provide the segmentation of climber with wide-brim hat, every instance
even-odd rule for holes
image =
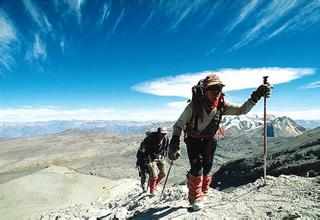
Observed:
[[[180,135],[184,129],[184,140],[186,144],[188,156],[191,168],[187,176],[188,190],[188,199],[193,210],[197,210],[201,209],[201,202],[203,195],[207,194],[212,180],[212,176],[211,172],[213,163],[213,158],[217,143],[215,136],[223,115],[239,115],[248,113],[258,101],[261,97],[270,95],[271,88],[269,84],[260,85],[257,90],[253,92],[248,100],[240,106],[230,104],[224,100],[223,87],[225,86],[218,75],[214,74],[210,74],[204,79],[199,81],[197,85],[192,88],[192,97],[191,101],[186,107],[183,112],[173,126],[173,132],[169,147],[169,159],[174,160],[178,159],[180,155]]]

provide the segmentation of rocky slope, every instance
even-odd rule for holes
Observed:
[[[197,212],[191,212],[186,200],[187,190],[185,185],[167,187],[162,200],[160,201],[159,195],[152,197],[141,193],[137,182],[133,181],[129,187],[135,186],[130,193],[120,196],[116,200],[110,201],[105,201],[101,200],[90,205],[78,205],[58,210],[54,210],[44,213],[32,219],[42,220],[57,219],[63,220],[66,219],[112,220],[117,219],[170,219],[181,220],[210,219],[320,219],[320,178],[307,178],[292,176],[268,177],[267,180],[267,185],[263,187],[263,181],[260,179],[253,183],[238,188],[230,192],[224,192],[215,190],[211,190],[204,204],[204,208]]]
[[[113,179],[135,177],[137,173],[135,169],[135,157],[136,151],[144,135],[116,136],[104,133],[96,132],[83,132],[70,131],[63,133],[39,137],[25,138],[0,141],[0,183],[31,173],[51,165],[66,166],[87,174],[92,174],[102,176]],[[129,170],[129,172],[119,172],[124,170]]]
[[[303,176],[315,176],[320,175],[320,128],[310,130],[299,136],[288,138],[277,138],[269,141],[268,148],[267,173],[275,176],[282,174],[293,174]],[[263,175],[263,150],[261,138],[259,147],[260,153],[257,149],[246,156],[242,155],[242,158],[232,160],[225,164],[214,174],[215,184],[216,187],[224,188],[232,186],[238,186],[255,180]],[[258,140],[250,140],[254,142]],[[241,144],[240,138],[238,140]]]
[[[111,199],[121,195],[117,191],[117,187],[121,187],[121,193],[128,193],[132,189],[127,185],[133,181],[124,179],[120,181],[114,181],[104,178],[88,175],[81,174],[69,168],[54,166],[51,167],[43,169],[32,174],[15,179],[0,185],[0,219],[7,220],[14,220],[29,219],[32,215],[39,216],[39,214],[54,208],[62,208],[77,204],[89,204],[103,198]]]

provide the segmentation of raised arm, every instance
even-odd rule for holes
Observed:
[[[235,105],[225,102],[225,106],[224,115],[239,115],[246,114],[253,108],[256,103],[251,98],[241,105],[242,106]]]
[[[234,105],[227,103],[225,103],[225,106],[224,115],[236,115],[247,114],[254,106],[259,100],[262,97],[266,95],[269,96],[270,94],[271,87],[270,84],[264,84],[260,86],[252,93],[250,98],[244,103],[240,106]]]

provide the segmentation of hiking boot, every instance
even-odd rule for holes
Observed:
[[[162,181],[165,176],[165,174],[161,174],[161,172],[158,176],[156,183],[156,185],[159,185],[161,181],[161,179]]]
[[[141,185],[142,190],[143,192],[147,192],[146,185]]]
[[[195,200],[191,205],[191,210],[194,211],[198,211],[202,209],[203,205],[201,201],[199,200]]]
[[[149,183],[148,181],[149,185],[150,193],[153,194],[154,194],[155,190],[156,192],[157,184],[157,179],[159,178],[155,177],[150,177],[149,179]]]
[[[203,176],[202,189],[203,194],[206,195],[207,195],[210,187],[210,185],[212,181],[212,176]]]
[[[141,180],[140,185],[143,192],[146,192],[147,186],[147,185],[146,181]]]
[[[202,200],[201,199],[203,194],[202,191],[202,176],[196,176],[188,175],[188,191],[189,189],[188,195],[188,199],[190,203],[191,204],[192,204],[196,201]]]

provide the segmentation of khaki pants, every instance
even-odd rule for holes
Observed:
[[[153,177],[164,177],[166,175],[165,170],[165,160],[163,159],[157,159],[153,161],[149,163],[148,162],[148,167],[150,178]]]

